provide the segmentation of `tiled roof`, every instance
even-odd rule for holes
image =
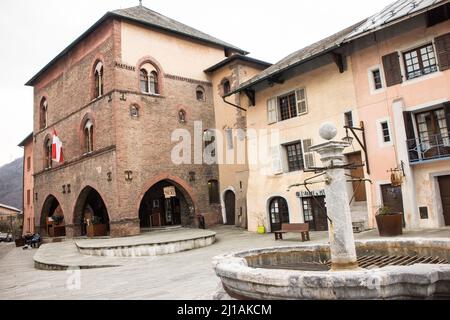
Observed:
[[[192,38],[221,46],[225,48],[232,49],[244,54],[249,53],[235,46],[209,35],[156,12],[143,6],[134,7],[112,11],[112,14],[131,20],[133,20],[150,26],[162,29]]]
[[[428,8],[432,6],[439,5],[449,1],[443,0],[400,0],[391,4],[378,13],[369,18],[346,37],[346,39],[352,39],[368,32],[374,31],[383,27],[390,23],[411,15],[422,12],[423,10]]]
[[[419,14],[433,7],[449,2],[450,0],[398,0],[371,17],[360,22],[331,36],[293,53],[241,85],[241,86],[229,94],[230,95],[263,81],[271,78],[295,66],[299,65],[334,49],[341,45],[365,34],[379,30],[401,19],[415,14]]]
[[[19,209],[11,206],[5,205],[0,203],[0,207],[13,211],[20,213],[23,212]]]
[[[243,83],[237,90],[251,85],[257,82],[267,79],[304,62],[339,46],[348,34],[363,22],[357,24],[335,34],[297,51],[293,53],[281,60],[246,82]]]
[[[235,60],[239,60],[247,62],[261,66],[263,70],[264,69],[269,67],[273,64],[260,60],[239,54],[235,54],[231,56],[212,66],[205,70],[205,72],[210,73],[208,72],[213,72],[222,67]]]
[[[120,18],[139,23],[147,26],[176,34],[199,41],[228,49],[231,49],[241,54],[247,54],[249,53],[237,47],[188,26],[162,15],[143,6],[139,6],[126,9],[121,9],[109,12],[108,12],[99,20],[85,32],[74,41],[53,59],[25,84],[29,86],[32,86],[36,80],[54,64],[74,47],[90,34],[96,30],[101,24],[109,18],[114,17]]]

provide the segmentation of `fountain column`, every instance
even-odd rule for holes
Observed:
[[[326,169],[325,180],[325,191],[328,217],[330,218],[329,225],[329,234],[331,255],[332,267],[332,271],[349,270],[358,268],[354,236],[347,187],[347,178],[345,175],[343,151],[347,147],[351,145],[347,142],[341,141],[331,141],[337,134],[337,128],[331,123],[324,123],[320,130],[320,136],[328,142],[311,147],[311,151],[317,152],[321,157],[321,161]]]

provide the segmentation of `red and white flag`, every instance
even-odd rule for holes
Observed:
[[[59,163],[63,163],[64,161],[63,154],[62,143],[57,134],[55,130],[53,132],[52,151],[52,160],[57,162]]]

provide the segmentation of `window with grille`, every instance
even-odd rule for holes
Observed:
[[[314,221],[314,218],[311,203],[309,200],[310,199],[303,199],[303,210],[305,223],[309,222]]]
[[[280,113],[281,121],[284,121],[292,118],[297,117],[296,97],[295,93],[291,93],[291,94],[278,98]]]
[[[406,74],[408,80],[420,77],[429,74],[436,72],[438,70],[437,65],[434,49],[432,44],[428,44],[421,47],[404,53],[404,58]]]
[[[377,90],[382,89],[383,87],[382,79],[380,69],[376,69],[372,71],[372,75],[373,79],[374,89]]]
[[[386,143],[391,142],[391,138],[390,133],[388,122],[382,122],[381,124],[381,128],[383,137],[383,141]]]
[[[288,166],[289,172],[301,171],[304,170],[304,163],[302,147],[302,143],[298,141],[298,143],[287,145],[285,146],[287,153]]]

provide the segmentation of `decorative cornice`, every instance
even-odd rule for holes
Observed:
[[[198,84],[207,86],[212,87],[212,83],[210,82],[199,80],[193,79],[175,75],[168,74],[164,74],[164,76],[165,78],[174,80],[187,82],[190,83]]]
[[[132,72],[136,71],[136,68],[133,66],[128,65],[124,63],[121,63],[116,61],[115,63],[115,67],[121,69],[122,69],[130,71],[134,71]]]

